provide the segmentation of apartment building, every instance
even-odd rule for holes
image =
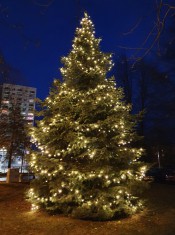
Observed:
[[[0,104],[1,112],[9,114],[8,113],[12,105],[16,105],[20,106],[21,110],[21,113],[28,124],[33,125],[34,121],[35,100],[36,96],[36,88],[25,86],[10,84],[4,83],[4,84],[0,86]]]
[[[27,124],[32,125],[34,124],[34,116],[35,104],[36,92],[36,88],[25,86],[3,83],[0,87],[0,112],[8,115],[9,111],[10,113],[10,108],[14,105],[18,105],[19,108],[20,106],[22,116],[23,116],[26,121]],[[7,152],[5,148],[0,149],[0,173],[2,172],[6,172],[7,170],[7,165],[6,156]],[[20,168],[22,163],[22,160],[20,156],[13,159],[12,164],[12,168]],[[26,170],[27,164],[28,163],[24,162],[23,161],[23,166]]]

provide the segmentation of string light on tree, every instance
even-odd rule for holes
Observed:
[[[107,79],[106,75],[113,65],[111,58],[111,54],[101,52],[99,44],[102,39],[95,38],[95,33],[94,26],[89,16],[85,13],[83,18],[80,23],[80,28],[76,29],[75,37],[73,41],[72,49],[67,57],[63,57],[62,61],[64,65],[61,69],[63,79],[63,83],[55,79],[49,95],[41,104],[42,108],[41,114],[43,118],[31,132],[33,143],[37,146],[38,150],[32,151],[30,164],[36,176],[35,180],[32,184],[32,189],[29,190],[29,196],[32,203],[32,209],[36,209],[41,206],[52,211],[59,211],[74,217],[90,219],[107,220],[115,218],[116,216],[133,214],[142,208],[142,201],[136,195],[135,188],[143,188],[143,179],[146,168],[143,163],[138,160],[144,151],[140,148],[137,148],[133,145],[139,138],[135,130],[137,122],[137,117],[131,114],[131,105],[125,104],[122,89],[116,88],[116,84],[113,78]]]

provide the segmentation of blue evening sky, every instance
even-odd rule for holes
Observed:
[[[133,47],[140,47],[142,43],[154,24],[155,9],[156,5],[154,0],[76,0],[51,0],[54,2],[48,7],[42,7],[39,3],[47,2],[50,0],[0,0],[0,7],[5,10],[1,17],[0,26],[0,48],[9,64],[18,69],[21,73],[25,80],[22,84],[35,87],[37,88],[37,96],[43,99],[48,95],[49,89],[54,78],[60,78],[59,68],[61,67],[60,58],[67,55],[71,49],[75,29],[79,24],[80,19],[83,15],[83,11],[87,11],[95,25],[96,36],[102,38],[101,49],[106,52],[111,52],[117,55],[121,50],[120,46]],[[19,25],[19,28],[22,26],[21,30],[13,28],[13,25]],[[128,54],[132,54],[133,50],[126,50]]]

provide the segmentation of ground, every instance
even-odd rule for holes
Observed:
[[[175,235],[175,225],[174,221],[175,217],[175,185],[159,184],[152,184],[149,190],[146,192],[145,197],[147,200],[147,208],[141,213],[130,218],[120,220],[105,222],[97,222],[78,220],[58,215],[54,216],[50,216],[45,212],[30,212],[30,203],[25,200],[25,192],[29,185],[24,183],[12,184],[1,183],[0,184],[0,234],[5,235],[78,235],[136,235]]]

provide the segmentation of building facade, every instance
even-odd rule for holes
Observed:
[[[17,105],[19,108],[20,106],[21,114],[26,122],[26,124],[31,125],[31,127],[34,123],[35,100],[36,96],[36,88],[32,87],[17,85],[5,83],[1,85],[0,86],[0,112],[3,114],[9,114],[11,107]],[[7,151],[3,148],[1,149],[0,150],[0,172],[5,172],[7,169],[6,152]],[[20,157],[15,157],[12,162],[12,168],[21,168],[21,165],[25,162]],[[24,168],[26,167],[24,163]]]
[[[36,92],[36,88],[25,86],[10,84],[4,83],[4,84],[0,86],[0,104],[1,112],[9,114],[8,113],[12,105],[16,105],[20,106],[22,115],[28,124],[33,125],[34,123],[34,116],[35,104]]]

